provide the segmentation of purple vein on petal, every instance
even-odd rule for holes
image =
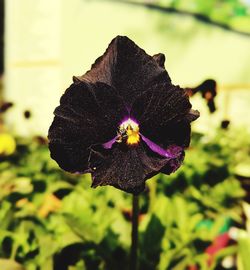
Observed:
[[[182,147],[174,145],[169,146],[166,150],[155,143],[141,134],[140,134],[142,139],[152,151],[164,157],[171,159],[178,157],[182,152],[183,151]]]
[[[116,141],[118,137],[117,135],[116,137],[115,137],[109,141],[101,145],[106,149],[111,149],[113,145]]]

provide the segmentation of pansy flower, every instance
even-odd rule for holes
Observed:
[[[216,110],[215,102],[215,98],[217,94],[217,84],[215,80],[211,79],[204,80],[201,84],[196,87],[192,88],[186,88],[186,90],[190,97],[191,96],[192,96],[199,92],[204,99],[206,100],[210,113],[214,113]]]
[[[82,76],[73,78],[73,82],[60,99],[60,105],[54,111],[55,116],[49,131],[49,147],[52,157],[62,169],[72,173],[91,173],[94,187],[105,185],[110,185],[130,193],[137,194],[143,191],[145,187],[145,181],[160,172],[169,174],[177,170],[182,163],[184,156],[184,149],[190,145],[190,122],[196,119],[199,115],[198,111],[193,111],[185,90],[172,84],[169,76],[164,67],[165,58],[163,54],[157,54],[152,57],[147,54],[126,36],[117,36],[111,42],[103,56],[97,59],[90,70]]]

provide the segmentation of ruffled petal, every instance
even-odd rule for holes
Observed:
[[[191,110],[191,105],[184,89],[183,89],[178,86],[162,84],[163,85],[157,85],[148,91],[143,93],[134,103],[131,110],[131,116],[138,120],[140,127],[140,133],[154,142],[165,148],[172,144],[178,145],[186,148],[190,142],[190,130],[191,132],[190,122],[193,121],[199,117],[198,111]]]
[[[86,81],[94,83],[99,81],[114,87],[123,98],[129,108],[131,106],[136,97],[149,89],[154,85],[164,82],[170,83],[170,79],[168,74],[164,67],[164,62],[165,58],[163,54],[160,54],[154,57],[149,56],[145,51],[140,48],[131,40],[127,37],[123,36],[117,36],[110,44],[103,56],[99,57],[92,66],[91,70],[84,75],[79,77],[75,77],[75,80]]]
[[[164,149],[168,148],[171,145],[175,145],[179,146],[183,148],[187,148],[190,145],[191,127],[190,123],[187,119],[183,118],[185,119],[178,121],[173,120],[169,121],[166,125],[158,127],[154,127],[150,128],[151,127],[144,126],[140,128],[141,133],[147,138]]]
[[[188,114],[191,108],[190,102],[185,90],[177,86],[170,84],[162,83],[164,84],[157,84],[147,91],[143,92],[134,102],[131,110],[131,115],[142,125],[156,127],[164,125],[171,120],[179,118],[184,115]]]
[[[159,53],[154,55],[153,54],[153,58],[157,63],[160,67],[164,68],[165,64],[165,55],[161,53]]]
[[[178,154],[173,152],[175,148],[169,149],[174,157],[164,157],[151,150],[146,143],[142,141],[136,147],[127,147],[116,143],[113,148],[109,150],[105,149],[101,146],[92,147],[89,162],[89,166],[92,171],[92,178],[93,182],[92,187],[95,187],[105,185],[111,185],[124,191],[135,194],[138,194],[144,190],[145,186],[145,181],[153,176],[162,170],[169,174],[174,171],[180,166],[185,152],[178,150]]]
[[[103,143],[115,137],[118,125],[127,113],[123,102],[114,89],[109,86],[102,83],[91,84],[91,83],[78,82],[73,84],[69,87],[61,98],[60,102],[60,106],[56,108],[54,113],[55,115],[53,122],[49,130],[49,146],[51,153],[51,157],[57,161],[61,168],[67,171],[74,172],[84,172],[88,171],[88,159],[90,150],[88,149],[92,144]]]

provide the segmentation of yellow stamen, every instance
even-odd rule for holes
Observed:
[[[140,139],[139,131],[139,127],[137,123],[130,119],[126,120],[128,121],[123,122],[121,126],[120,127],[120,131],[126,135],[123,137],[127,139],[126,142],[129,145],[133,145],[138,143]]]

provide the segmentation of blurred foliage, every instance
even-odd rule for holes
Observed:
[[[128,269],[131,222],[131,196],[112,187],[90,188],[90,177],[64,173],[50,157],[46,142],[41,138],[28,139],[16,138],[16,152],[1,155],[0,159],[0,269],[13,270],[63,270]],[[147,190],[140,196],[139,257],[140,270],[155,269],[164,270],[201,269],[225,269],[220,265],[227,256],[234,256],[241,251],[241,257],[248,256],[241,247],[245,243],[226,245],[213,256],[206,251],[214,242],[217,236],[227,233],[230,227],[235,225],[244,227],[241,204],[245,193],[236,177],[241,173],[237,166],[249,160],[249,136],[245,131],[227,130],[218,130],[215,136],[209,137],[199,134],[194,134],[192,144],[181,169],[171,176],[160,175],[148,181]],[[249,245],[249,234],[245,239]]]
[[[250,263],[249,259],[250,249],[250,204],[243,203],[244,211],[244,213],[246,217],[246,230],[240,230],[236,231],[236,236],[238,239],[239,244],[238,247],[238,269],[241,270],[250,269]]]
[[[201,0],[149,0],[120,0],[121,2],[136,3],[142,4],[149,7],[153,7],[166,8],[166,12],[169,11],[173,12],[174,11],[186,14],[194,15],[199,19],[216,24],[220,24],[245,33],[250,33],[250,2],[246,0],[245,1],[239,0],[211,0],[207,1]]]

